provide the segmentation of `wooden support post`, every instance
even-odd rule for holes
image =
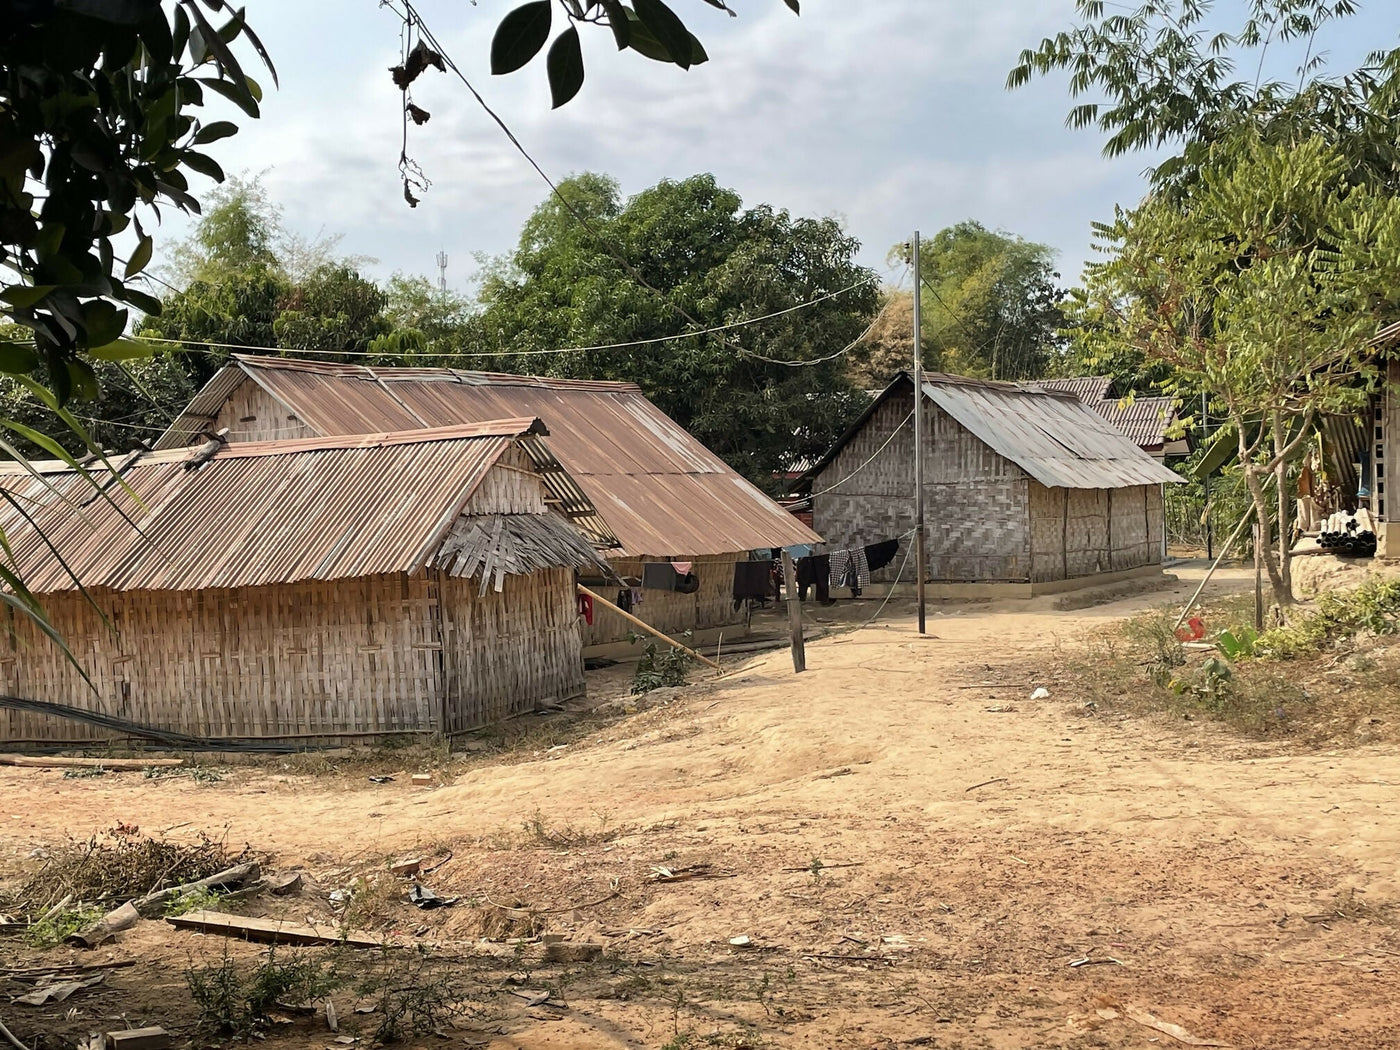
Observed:
[[[805,651],[801,613],[801,604],[796,577],[795,564],[789,551],[784,549],[782,553],[782,566],[791,626],[791,648],[795,673],[801,673],[806,670]]]
[[[577,586],[578,592],[592,598],[594,602],[604,606],[647,633],[688,654],[698,661],[717,670],[723,669],[718,663],[675,640],[581,584]]]

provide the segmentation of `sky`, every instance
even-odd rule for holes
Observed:
[[[767,203],[806,216],[836,216],[862,244],[861,261],[884,272],[890,248],[917,228],[926,235],[968,218],[1053,246],[1065,283],[1073,283],[1091,252],[1091,223],[1142,197],[1150,154],[1104,160],[1100,133],[1064,127],[1070,99],[1062,78],[1040,79],[1012,92],[1003,83],[1020,50],[1074,23],[1073,0],[804,0],[800,19],[779,0],[731,0],[737,19],[696,0],[672,0],[712,58],[687,72],[615,49],[606,28],[584,31],[586,84],[572,103],[552,112],[542,58],[504,78],[488,73],[489,44],[495,25],[519,0],[417,0],[418,10],[453,59],[552,177],[588,170],[607,172],[631,195],[660,180],[709,171],[751,204]],[[374,0],[246,0],[247,16],[277,63],[281,87],[267,86],[262,118],[211,150],[227,171],[260,174],[288,229],[305,237],[340,236],[339,251],[375,260],[365,268],[380,278],[395,272],[436,276],[436,253],[448,254],[448,285],[470,293],[482,257],[508,251],[548,189],[457,79],[428,70],[414,87],[415,102],[433,114],[426,126],[411,129],[408,150],[433,183],[413,210],[405,204],[397,168],[402,136],[400,96],[386,70],[398,62],[400,21]],[[1394,41],[1396,17],[1372,14],[1338,30],[1326,43],[1342,61],[1364,53],[1382,31]],[[182,233],[182,222],[167,220],[166,236]]]

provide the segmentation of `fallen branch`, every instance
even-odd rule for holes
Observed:
[[[787,867],[779,870],[784,873],[801,873],[819,870],[824,871],[830,869],[865,866],[865,862],[837,862],[833,863],[820,862],[799,867]]]
[[[2,1037],[16,1050],[29,1050],[29,1048],[15,1036],[5,1025],[0,1019],[0,1037]]]
[[[965,793],[1000,782],[1006,782],[1008,778],[1002,777],[998,777],[971,786],[965,789]]]

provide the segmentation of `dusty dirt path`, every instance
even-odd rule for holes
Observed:
[[[1367,748],[1289,756],[1199,727],[1100,719],[1068,695],[1030,702],[1032,678],[1051,676],[1063,646],[1084,645],[1117,616],[1173,597],[1169,591],[1067,614],[1046,602],[958,607],[930,618],[931,638],[919,639],[907,618],[812,645],[807,675],[794,676],[786,654],[773,654],[667,708],[650,711],[578,743],[517,764],[482,764],[431,792],[243,768],[216,786],[125,776],[66,781],[55,773],[0,768],[4,867],[15,868],[32,848],[125,821],[176,835],[223,830],[319,875],[418,849],[454,850],[432,884],[440,891],[558,910],[558,921],[657,931],[615,942],[619,966],[553,975],[570,989],[567,1013],[516,1010],[503,1018],[491,1047],[704,1045],[1021,1047],[1145,1047],[1181,1044],[1125,1016],[1130,1007],[1181,1025],[1197,1036],[1243,1047],[1396,1047],[1400,933],[1385,916],[1400,897],[1397,752]],[[610,842],[561,848],[520,839],[521,822],[538,819],[545,828],[622,829]],[[480,909],[436,913],[434,937],[478,936]],[[701,864],[732,877],[656,884],[649,873]],[[155,960],[177,958],[160,929],[142,940]],[[620,895],[573,915],[570,908],[605,897],[614,878]]]

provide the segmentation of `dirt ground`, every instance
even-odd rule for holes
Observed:
[[[424,883],[464,904],[424,913],[390,899],[378,923],[395,940],[439,943],[469,964],[490,1008],[445,1043],[494,1048],[751,1046],[755,1047],[1138,1048],[1188,1045],[1144,1022],[1149,1013],[1209,1046],[1389,1048],[1400,1045],[1400,931],[1392,921],[1400,894],[1397,750],[1372,747],[1297,754],[1200,725],[1102,718],[1059,685],[1055,669],[1066,649],[1091,646],[1107,624],[1148,605],[1186,598],[1200,571],[1187,567],[1177,587],[1072,612],[1056,611],[1053,600],[939,606],[919,638],[908,601],[891,602],[880,625],[809,644],[807,673],[797,677],[785,651],[748,658],[739,668],[556,747],[505,760],[472,756],[449,767],[432,789],[369,782],[363,771],[315,774],[274,764],[235,767],[217,784],[131,773],[67,780],[59,772],[0,767],[0,884],[36,870],[36,851],[125,822],[178,839],[205,832],[270,853],[276,870],[304,869],[306,891],[288,905],[253,902],[246,911],[330,921],[329,891],[404,854],[446,859]],[[139,961],[60,1007],[0,1006],[0,1014],[21,1039],[48,1048],[118,1023],[158,1023],[188,1035],[193,1018],[182,971],[224,953],[227,943],[147,921],[92,957]],[[478,941],[525,905],[544,929],[605,942],[603,960],[579,965],[544,964],[533,943],[507,950]],[[266,1038],[267,1046],[332,1046],[330,1034],[312,1018]],[[0,966],[34,954],[0,939]],[[553,990],[550,1004],[532,1006],[519,988]]]

